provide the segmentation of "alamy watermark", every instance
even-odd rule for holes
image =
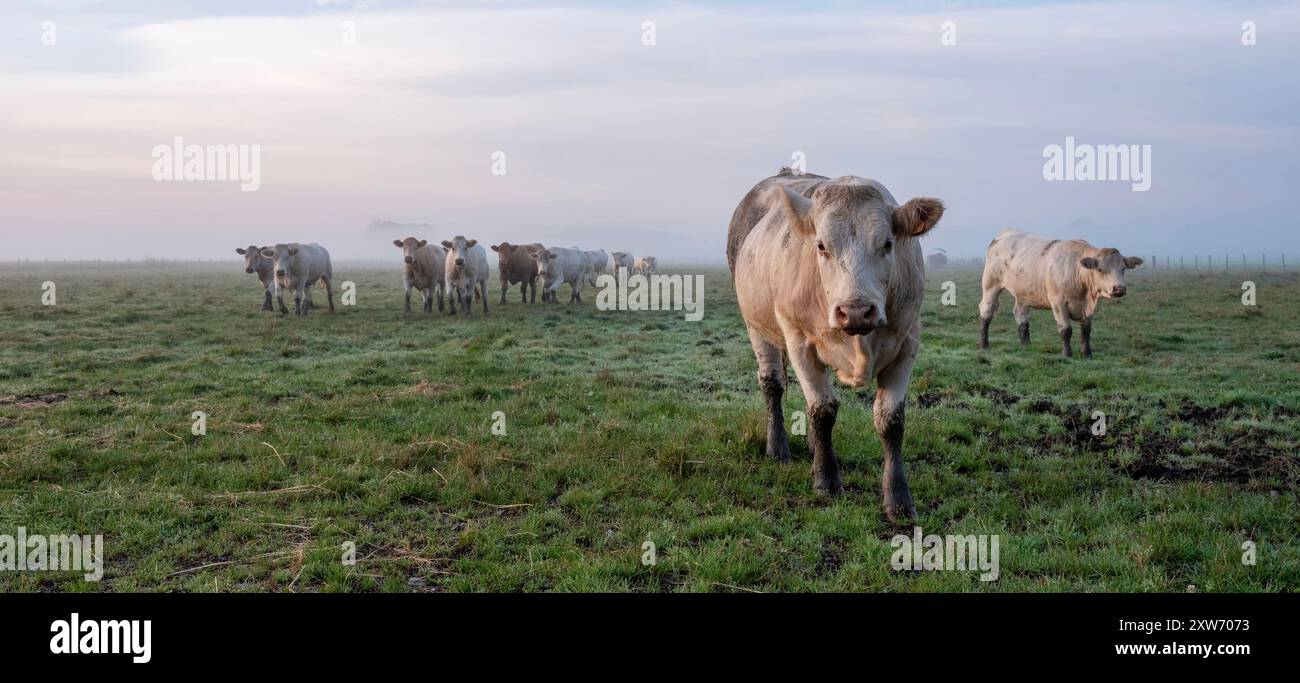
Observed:
[[[596,277],[596,285],[599,289],[596,299],[596,309],[603,311],[649,311],[680,310],[685,311],[685,321],[700,322],[704,313],[704,276],[675,274],[629,275],[627,268],[619,267],[617,277],[605,273]]]
[[[152,177],[158,181],[238,181],[242,191],[257,191],[260,187],[260,145],[210,145],[186,144],[181,136],[177,136],[172,145],[155,145],[152,151]]]
[[[900,534],[893,537],[890,544],[895,550],[891,558],[891,567],[896,571],[980,571],[979,580],[985,582],[996,581],[1000,575],[998,535],[923,535],[922,527],[914,527],[912,536]]]
[[[1147,191],[1151,185],[1151,145],[1104,145],[1076,144],[1075,138],[1067,136],[1064,145],[1051,144],[1044,147],[1042,156],[1046,159],[1042,173],[1045,180],[1052,181],[1131,181],[1131,190],[1137,192]]]
[[[57,534],[48,536],[41,534],[29,534],[24,527],[19,527],[16,535],[0,534],[0,571],[81,571],[86,581],[99,581],[103,575],[103,535],[94,536]]]

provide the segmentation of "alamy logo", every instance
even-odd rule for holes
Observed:
[[[1131,181],[1131,191],[1140,192],[1148,190],[1151,185],[1151,145],[1106,145],[1076,144],[1074,137],[1066,137],[1064,146],[1053,144],[1044,147],[1043,156],[1046,160],[1042,171],[1044,179],[1051,181]]]
[[[618,268],[618,277],[606,273],[596,277],[596,286],[600,289],[596,298],[597,310],[642,311],[684,310],[686,321],[697,322],[701,320],[704,312],[703,291],[703,275],[634,274],[629,277],[627,268]]]
[[[922,570],[927,571],[981,571],[979,578],[983,582],[996,581],[1000,575],[999,556],[999,535],[924,535],[920,526],[914,528],[913,536],[900,534],[893,537],[890,544],[895,550],[891,558],[891,567],[896,571]]]
[[[185,144],[183,138],[178,136],[172,145],[156,145],[152,151],[153,160],[152,177],[159,181],[240,181],[241,191],[257,191],[260,186],[260,145],[209,145]]]
[[[78,612],[73,612],[68,620],[55,620],[50,627],[50,632],[54,634],[50,641],[50,652],[56,654],[131,654],[133,663],[148,663],[151,659],[151,620],[81,620]]]
[[[103,536],[28,534],[24,527],[19,527],[16,536],[0,533],[0,571],[82,571],[85,581],[99,581],[103,575]]]

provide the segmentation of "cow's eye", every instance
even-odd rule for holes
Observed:
[[[887,239],[883,246],[883,252],[889,252],[892,248],[893,244],[892,240]]]
[[[823,242],[819,240],[817,243],[817,247],[819,251],[820,252],[824,253],[827,251]]]

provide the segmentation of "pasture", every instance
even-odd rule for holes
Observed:
[[[920,525],[926,534],[998,534],[1001,579],[981,584],[975,572],[894,572],[889,539],[912,528],[888,524],[880,510],[880,445],[863,404],[872,394],[841,387],[836,441],[847,493],[829,503],[813,497],[805,437],[791,435],[795,462],[783,466],[762,458],[764,411],[751,352],[725,269],[707,270],[704,320],[686,323],[681,312],[601,312],[589,287],[582,305],[521,305],[513,288],[502,307],[494,273],[486,318],[403,313],[400,267],[339,263],[336,278],[357,283],[357,304],[300,318],[262,312],[260,285],[238,265],[0,266],[0,532],[104,534],[104,580],[89,584],[73,573],[0,572],[2,591],[1188,591],[1300,590],[1300,274],[1132,272],[1127,299],[1103,302],[1093,332],[1095,359],[1062,359],[1049,311],[1033,313],[1031,348],[1019,348],[1008,294],[991,328],[989,352],[977,351],[978,271],[933,270],[928,274],[922,350],[909,389],[905,453]],[[1240,304],[1243,279],[1258,284],[1258,306]],[[804,408],[792,372],[786,417]],[[41,305],[41,282],[57,283],[58,305]],[[940,306],[942,282],[956,284],[957,306]],[[207,413],[206,435],[191,434],[193,412]],[[1256,565],[1241,562],[1245,541],[1257,544]],[[1092,434],[1095,410],[1106,414],[1106,435]],[[641,563],[647,539],[655,545],[656,563]],[[342,562],[344,543],[355,543],[355,565]]]

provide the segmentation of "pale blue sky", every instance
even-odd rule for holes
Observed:
[[[1300,2],[1197,3],[830,2],[811,12],[782,3],[300,2],[53,2],[7,2],[0,11],[0,258],[234,258],[233,246],[257,242],[320,240],[341,260],[390,257],[390,238],[365,231],[372,217],[433,225],[431,237],[468,236],[657,253],[670,260],[721,261],[729,213],[751,185],[803,151],[811,173],[864,175],[884,182],[900,201],[919,194],[943,198],[950,210],[926,244],[960,255],[977,255],[1002,226],[1085,239],[1136,254],[1300,253],[1292,201],[1300,175]],[[236,183],[165,183],[151,178],[151,149],[178,136],[199,144],[260,144],[261,189],[241,193]],[[1045,182],[1042,150],[1068,136],[1082,143],[1152,145],[1152,189],[1133,193],[1125,182]],[[1241,23],[1255,21],[1258,44],[1243,47]],[[641,45],[641,23],[655,21],[657,45]],[[491,154],[506,152],[507,175],[491,175]],[[944,21],[956,23],[956,46],[939,44]],[[45,21],[55,24],[56,45],[40,44]],[[356,22],[356,44],[340,39],[345,21]]]

